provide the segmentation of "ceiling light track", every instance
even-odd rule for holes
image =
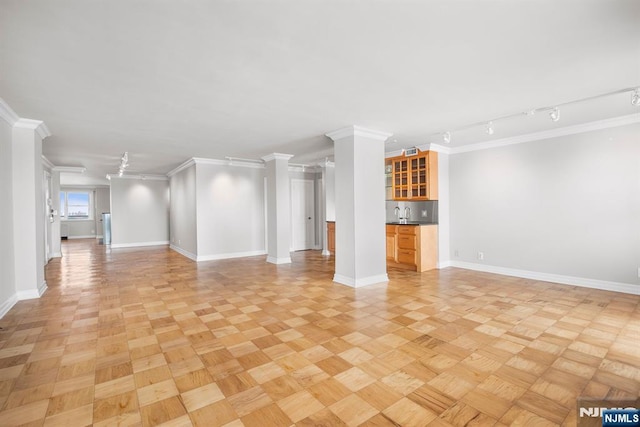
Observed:
[[[448,144],[452,141],[452,133],[480,127],[484,127],[486,134],[493,135],[495,131],[494,123],[496,122],[523,116],[533,116],[539,113],[548,113],[551,121],[556,122],[560,121],[560,107],[595,100],[601,98],[623,93],[631,92],[631,104],[635,106],[640,106],[640,87],[630,87],[622,89],[584,98],[579,99],[550,106],[541,107],[525,111],[503,116],[486,121],[478,122],[446,130],[446,131],[434,133],[427,136],[441,137],[444,143]]]

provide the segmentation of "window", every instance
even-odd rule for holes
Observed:
[[[91,197],[90,192],[73,191],[63,192],[60,193],[60,217],[73,220],[74,219],[92,219],[91,208]]]

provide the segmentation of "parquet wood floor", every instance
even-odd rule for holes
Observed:
[[[351,426],[576,425],[576,397],[637,398],[640,394],[640,297],[450,268],[422,273],[391,269],[389,286],[378,285],[356,290],[332,283],[333,260],[313,251],[293,253],[291,265],[268,265],[262,257],[195,263],[166,248],[106,250],[91,240],[63,242],[64,258],[52,261],[45,270],[49,289],[41,299],[19,302],[0,322],[0,425],[42,426],[123,425],[273,426]]]

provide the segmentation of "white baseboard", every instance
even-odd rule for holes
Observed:
[[[452,261],[450,260],[446,260],[444,261],[438,262],[437,267],[439,269],[450,267],[452,266]]]
[[[17,300],[21,301],[22,300],[36,299],[41,297],[48,288],[45,280],[38,287],[37,289],[23,290],[16,293]]]
[[[331,252],[325,249],[323,249],[321,255],[324,256],[330,256],[331,254]]]
[[[207,261],[227,259],[248,257],[265,255],[267,251],[261,250],[257,251],[240,252],[220,254],[208,255],[197,256],[197,261],[199,262],[203,261]]]
[[[98,239],[103,238],[103,235],[96,235],[95,238]]]
[[[197,261],[197,255],[194,254],[176,246],[172,244],[170,244],[170,249],[171,249],[188,258],[194,261]]]
[[[9,299],[4,302],[0,305],[0,318],[1,320],[18,301],[18,299],[17,294],[14,294],[9,297]]]
[[[375,284],[385,283],[389,281],[387,274],[376,275],[363,278],[357,278],[357,279],[337,274],[335,274],[333,280],[335,282],[348,286],[355,288],[358,288]]]
[[[110,245],[112,249],[125,248],[142,247],[155,246],[159,246],[168,245],[170,241],[156,241],[152,242],[146,242],[126,243],[112,244]]]
[[[577,277],[524,270],[522,270],[481,264],[458,261],[450,261],[450,266],[465,269],[492,273],[523,278],[562,284],[589,288],[610,291],[618,292],[636,295],[640,295],[640,286],[632,284]]]
[[[292,262],[290,257],[284,257],[278,258],[270,256],[268,256],[266,260],[268,263],[277,264],[288,264]]]
[[[96,238],[96,235],[94,234],[90,235],[85,235],[71,236],[67,236],[67,238],[68,240],[79,239]]]

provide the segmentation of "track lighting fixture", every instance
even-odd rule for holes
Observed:
[[[494,135],[494,130],[493,123],[497,121],[512,119],[525,116],[532,117],[539,113],[548,113],[550,120],[557,123],[560,119],[560,108],[569,105],[581,103],[615,95],[631,92],[631,105],[640,107],[640,87],[628,87],[617,90],[592,96],[549,106],[539,107],[495,118],[488,121],[481,121],[453,128],[447,131],[441,131],[431,134],[427,137],[442,138],[443,142],[449,144],[451,141],[451,133],[458,132],[483,127],[485,131],[488,135]]]
[[[636,88],[632,93],[631,100],[631,104],[634,106],[640,106],[640,88]]]
[[[121,160],[121,164],[120,164],[118,176],[121,177],[122,177],[125,169],[129,166],[128,161],[128,152],[126,152],[122,155]]]
[[[491,121],[489,121],[486,126],[486,133],[490,135],[493,135],[494,133],[493,122]]]

